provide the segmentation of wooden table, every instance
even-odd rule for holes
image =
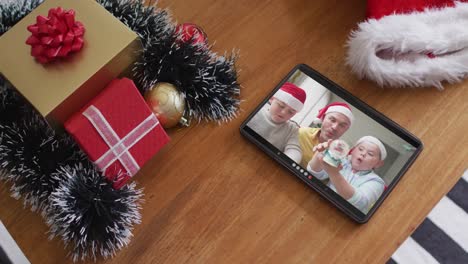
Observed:
[[[175,19],[180,22],[193,22],[204,28],[215,50],[222,53],[226,50],[239,49],[241,56],[238,62],[242,87],[242,103],[238,118],[222,125],[203,123],[179,130],[170,131],[172,142],[147,165],[138,177],[139,186],[146,188],[142,224],[135,227],[132,243],[106,263],[383,263],[420,223],[440,198],[449,191],[468,165],[468,113],[468,81],[455,85],[446,85],[444,92],[433,89],[380,89],[372,82],[357,79],[344,64],[346,35],[365,17],[365,1],[296,0],[256,1],[163,0],[159,6],[170,8]],[[412,167],[370,222],[364,225],[356,224],[241,136],[238,129],[242,121],[291,68],[298,63],[306,63],[336,82],[422,139],[425,149]],[[47,227],[40,215],[23,208],[22,202],[9,197],[8,185],[0,184],[0,217],[32,263],[64,263],[70,261],[61,239],[47,240]]]

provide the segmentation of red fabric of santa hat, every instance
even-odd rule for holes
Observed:
[[[340,113],[347,117],[350,123],[351,124],[352,124],[354,120],[354,116],[352,113],[351,109],[348,104],[341,102],[334,102],[325,106],[324,108],[320,109],[316,119],[314,123],[318,124],[322,123],[323,120],[327,113]]]
[[[451,0],[368,0],[367,20],[358,25],[358,29],[352,32],[348,41],[348,48],[347,63],[360,78],[368,78],[375,81],[382,86],[392,86],[397,87],[410,86],[419,87],[434,86],[442,90],[442,81],[457,82],[468,76],[468,9],[468,0],[455,1]]]
[[[273,97],[277,99],[282,101],[298,112],[301,111],[304,105],[306,98],[306,94],[304,90],[292,83],[287,82],[282,85],[282,86],[274,95]]]

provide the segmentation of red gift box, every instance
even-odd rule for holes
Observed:
[[[70,119],[65,122],[65,128],[72,136],[89,157],[103,172],[108,179],[114,181],[114,188],[119,189],[156,153],[168,142],[169,138],[135,86],[132,80],[124,78],[114,80],[96,97],[78,113],[74,114]]]

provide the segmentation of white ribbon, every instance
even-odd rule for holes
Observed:
[[[131,131],[123,138],[121,140],[119,137],[103,115],[94,105],[91,105],[82,113],[91,123],[108,146],[110,149],[94,162],[103,172],[118,159],[131,177],[139,171],[140,167],[130,152],[128,150],[160,123],[152,112],[147,118]]]

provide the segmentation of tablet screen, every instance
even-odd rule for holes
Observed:
[[[326,78],[304,65],[299,65],[288,74],[247,119],[240,130],[268,153],[287,167],[296,175],[358,221],[365,222],[407,169],[422,148],[421,142],[407,131]]]

